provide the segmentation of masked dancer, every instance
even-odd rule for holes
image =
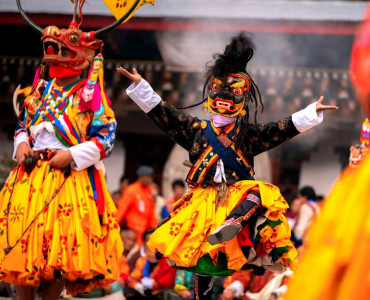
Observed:
[[[262,274],[265,269],[281,272],[295,265],[296,251],[290,240],[290,228],[283,214],[289,207],[277,187],[271,184],[254,180],[253,157],[263,152],[273,148],[320,123],[323,119],[323,110],[336,108],[322,104],[323,98],[304,109],[281,121],[258,125],[255,114],[254,121],[249,121],[250,114],[248,105],[254,103],[256,108],[263,107],[258,87],[246,70],[247,64],[253,56],[254,47],[250,38],[246,34],[242,33],[232,39],[223,54],[218,54],[213,64],[209,67],[204,88],[205,107],[212,113],[211,120],[203,120],[183,114],[160,98],[134,68],[132,74],[121,68],[117,70],[134,82],[127,90],[128,94],[153,121],[159,127],[175,141],[189,152],[189,160],[185,163],[191,168],[186,180],[191,190],[175,204],[175,209],[167,219],[158,226],[152,235],[148,244],[152,251],[167,258],[170,263],[179,268],[183,268],[198,274],[196,292],[197,299],[211,299],[212,289],[212,275],[228,276],[235,271],[253,269],[255,273]]]
[[[84,32],[78,28],[82,19],[81,12],[84,1],[79,2],[75,0],[75,10],[73,19],[68,29],[61,29],[55,26],[49,26],[44,29],[32,22],[23,10],[19,0],[17,0],[19,11],[26,22],[42,36],[43,49],[44,55],[42,64],[37,71],[32,87],[17,91],[17,95],[23,93],[26,97],[23,108],[19,115],[19,120],[14,139],[14,156],[19,164],[11,173],[0,195],[0,280],[15,285],[20,300],[32,300],[35,289],[43,282],[43,299],[51,300],[58,299],[63,287],[71,294],[81,293],[113,282],[119,278],[118,261],[123,251],[119,227],[115,220],[116,209],[107,189],[104,176],[102,160],[110,154],[114,143],[116,127],[115,117],[104,89],[103,68],[103,58],[100,54],[103,43],[98,37],[119,25],[128,18],[141,2],[137,0],[124,16],[109,26],[96,31]],[[90,67],[88,79],[81,79],[82,72]],[[50,77],[50,81],[43,80],[47,71]]]

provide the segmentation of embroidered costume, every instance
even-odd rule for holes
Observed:
[[[24,106],[20,114],[14,142],[14,155],[21,143],[26,143],[34,150],[35,156],[28,156],[23,164],[13,169],[0,195],[0,280],[19,286],[37,286],[43,281],[65,280],[67,292],[75,295],[116,281],[119,277],[118,261],[122,254],[123,250],[119,227],[115,220],[116,209],[106,186],[102,160],[111,153],[115,141],[116,121],[104,89],[103,66],[103,58],[100,53],[95,57],[95,52],[101,48],[103,41],[95,38],[112,29],[128,18],[143,1],[137,1],[118,21],[106,28],[99,29],[95,32],[82,32],[77,21],[77,10],[81,16],[83,2],[75,1],[75,12],[73,20],[68,29],[60,29],[55,26],[49,26],[44,29],[33,23],[25,14],[18,0],[17,4],[22,16],[29,25],[42,35],[44,54],[43,62],[36,74],[33,86],[18,92],[26,95]],[[52,168],[49,163],[57,150],[69,150],[73,158],[72,164],[63,169]],[[57,79],[74,78],[92,64],[88,79],[79,79],[66,86],[58,86]],[[47,83],[43,78],[48,67],[51,79]]]
[[[206,299],[210,298],[212,277],[202,275],[214,275],[227,276],[236,271],[251,269],[260,274],[266,269],[281,272],[288,268],[294,268],[297,253],[290,239],[290,228],[284,214],[289,207],[277,187],[271,184],[254,180],[253,157],[278,145],[309,129],[322,121],[322,112],[317,116],[315,103],[281,121],[262,124],[248,122],[248,102],[258,103],[258,88],[246,72],[246,66],[253,54],[250,40],[242,34],[233,39],[232,43],[227,46],[224,54],[220,55],[208,73],[209,77],[205,87],[208,92],[207,107],[213,115],[211,120],[202,120],[181,113],[175,108],[160,99],[144,79],[138,84],[134,83],[127,90],[128,94],[167,135],[189,152],[189,160],[185,164],[191,168],[187,178],[190,190],[174,205],[175,209],[165,221],[156,228],[148,243],[151,250],[165,257],[176,267],[198,273],[198,298]]]

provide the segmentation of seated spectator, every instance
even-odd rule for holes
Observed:
[[[154,254],[147,247],[145,256],[139,258],[133,271],[131,272],[129,280],[129,287],[124,289],[124,294],[127,299],[162,299],[162,294],[166,292],[166,290],[174,288],[176,269],[168,265],[168,264],[165,258],[157,260]]]
[[[157,222],[154,209],[154,204],[155,206],[153,195],[150,186],[153,181],[153,177],[154,171],[152,167],[146,166],[140,166],[137,171],[138,180],[126,188],[118,204],[116,220],[122,227],[128,227],[136,231],[138,235],[138,245],[141,246],[142,242],[142,236],[145,231],[156,226]]]
[[[138,237],[138,236],[135,230],[129,228],[125,228],[121,230],[121,237],[123,242],[124,250],[123,254],[128,260],[139,248],[137,244],[136,244]]]
[[[129,279],[130,269],[127,261],[129,256],[136,252],[139,249],[136,243],[137,239],[137,233],[133,230],[129,228],[125,228],[121,230],[121,237],[123,242],[124,250],[123,254],[118,263],[118,267],[120,271],[120,279],[109,286],[104,288],[104,289],[107,294],[111,294],[122,290],[126,286],[127,286],[129,282],[128,277]]]
[[[265,294],[270,295],[270,293],[265,293],[266,286],[271,282],[275,275],[272,271],[266,271],[264,275],[260,276],[255,274],[251,271],[244,271],[242,272],[236,272],[231,276],[227,277],[224,283],[224,292],[222,296],[222,300],[235,299],[265,299],[265,297],[261,297],[262,293],[264,296]]]
[[[135,266],[137,261],[140,257],[144,257],[146,256],[147,248],[147,243],[149,239],[151,233],[145,232],[142,237],[143,243],[143,245],[139,248],[137,248],[135,252],[130,252],[130,254],[126,257],[130,272],[132,272]]]
[[[292,232],[294,237],[295,243],[296,248],[300,247],[303,243],[304,236],[312,222],[315,216],[319,213],[320,209],[319,205],[315,202],[316,196],[314,189],[310,185],[302,188],[299,192],[299,196],[296,201],[300,202],[299,212]]]
[[[173,211],[173,204],[179,200],[184,194],[186,190],[185,189],[185,185],[184,181],[180,180],[175,180],[174,182],[173,180],[172,186],[173,194],[174,194],[172,198],[166,201],[166,203],[162,208],[161,214],[161,218],[164,219]]]

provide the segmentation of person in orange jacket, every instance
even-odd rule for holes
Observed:
[[[154,171],[152,167],[146,166],[140,166],[137,171],[138,180],[134,183],[128,186],[124,192],[118,204],[116,220],[122,227],[128,227],[136,231],[138,235],[137,243],[140,247],[142,243],[142,236],[145,231],[156,226],[157,222],[155,215],[155,208],[154,210],[155,203],[150,186],[153,180],[153,175]]]

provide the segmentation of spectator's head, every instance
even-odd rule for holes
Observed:
[[[185,185],[184,181],[178,179],[172,182],[172,187],[174,195],[174,197],[178,199],[182,197],[184,195],[185,191]]]
[[[121,236],[123,243],[123,244],[125,251],[129,251],[135,246],[137,239],[138,236],[136,232],[132,229],[128,228],[125,228],[121,230]]]
[[[121,196],[121,191],[119,190],[116,191],[111,194],[111,196],[116,207],[117,207],[119,201]]]
[[[301,189],[300,189],[299,193],[300,197],[306,198],[306,200],[315,200],[316,198],[316,194],[314,190],[311,186],[306,186]]]
[[[150,186],[153,181],[154,170],[152,167],[143,165],[138,168],[136,173],[138,177],[138,181],[145,187],[146,187]]]
[[[131,179],[127,176],[126,175],[122,175],[122,177],[120,179],[120,190],[122,194],[123,192],[127,186],[131,183]]]

